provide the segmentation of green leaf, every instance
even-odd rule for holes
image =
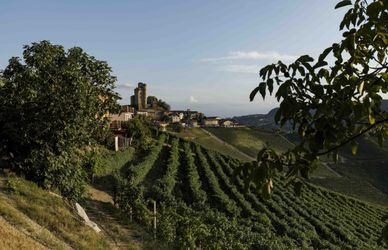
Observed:
[[[322,67],[327,65],[329,64],[325,61],[319,61],[312,67],[315,69],[320,68],[318,67]]]
[[[270,93],[270,95],[272,95],[273,89],[273,84],[274,82],[272,78],[271,78],[267,80],[267,83],[268,89]]]
[[[314,60],[313,58],[308,55],[304,55],[300,57],[297,59],[297,61],[302,62],[313,62]]]
[[[384,81],[388,82],[388,73],[381,73],[381,75],[384,80]]]
[[[358,148],[358,144],[354,141],[352,141],[351,149],[352,153],[352,155],[356,155],[357,153]]]
[[[340,2],[335,6],[335,10],[336,9],[349,5],[353,5],[352,4],[351,0],[344,0]]]
[[[384,140],[383,131],[379,133],[378,136],[378,143],[380,147],[383,147]]]
[[[265,99],[266,91],[266,84],[267,83],[263,82],[259,84],[259,91],[263,99]]]
[[[371,125],[375,124],[375,119],[370,113],[369,115],[369,122]]]
[[[368,5],[367,10],[366,12],[368,16],[373,17],[377,17],[378,13],[383,10],[383,6],[382,2],[378,1],[376,1]]]
[[[251,102],[253,101],[255,97],[259,90],[259,87],[256,87],[250,94],[249,98]]]
[[[260,93],[264,100],[265,96],[265,90],[266,84],[265,82],[261,82],[258,87],[257,87],[253,90],[249,96],[249,100],[252,101],[254,101],[252,100],[256,98],[255,97],[257,93],[257,92],[261,92]],[[273,81],[271,78],[272,82],[272,90],[273,88]]]
[[[318,61],[323,61],[332,50],[334,48],[330,47],[328,48],[326,48],[321,54],[318,59]]]

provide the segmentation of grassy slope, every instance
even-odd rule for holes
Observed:
[[[208,149],[216,150],[220,153],[236,158],[243,161],[250,161],[251,159],[245,155],[240,153],[239,151],[223,143],[208,135],[203,129],[199,128],[194,128],[188,129],[186,128],[183,132],[179,133],[172,133],[179,137],[195,142],[204,147]]]
[[[270,131],[259,129],[252,129],[248,127],[243,127],[241,128],[205,128],[207,130],[223,140],[235,146],[235,147],[253,157],[257,156],[258,151],[264,147],[266,143],[272,147],[279,151],[284,151],[293,146],[292,144],[279,135],[277,135]]]
[[[359,141],[359,148],[356,156],[351,155],[351,149],[348,147],[341,152],[341,161],[335,164],[331,163],[332,168],[341,175],[341,178],[331,178],[314,180],[314,182],[321,185],[349,195],[351,195],[366,200],[386,205],[388,205],[388,170],[387,166],[388,162],[388,152],[386,147],[381,148],[376,144],[372,138],[364,138]]]
[[[276,134],[272,131],[256,128],[242,127],[244,128],[205,128],[210,132],[215,135],[219,138],[234,146],[238,149],[247,154],[255,158],[259,150],[260,150],[267,144],[277,150],[281,152],[285,151],[293,146],[293,143],[281,134]],[[317,176],[321,178],[331,177],[335,177],[338,175],[324,165],[314,173],[314,176]]]
[[[81,204],[92,221],[96,222],[103,232],[96,233],[82,222],[72,207],[59,196],[42,189],[33,183],[18,177],[0,176],[0,249],[120,249],[155,249],[154,243],[142,227],[129,221],[113,204],[111,195],[105,191],[111,188],[107,183],[111,184],[112,174],[134,158],[134,149],[118,152],[109,152],[101,159],[100,166],[95,178],[95,187],[89,187],[88,191],[89,195]]]
[[[22,241],[26,244],[30,244],[33,250],[33,244],[37,243],[48,248],[59,249],[67,249],[71,248],[84,249],[105,249],[109,247],[108,241],[100,234],[98,234],[78,220],[74,213],[67,203],[61,198],[44,190],[41,189],[32,183],[16,177],[11,177],[3,179],[0,185],[1,190],[0,195],[0,215],[5,220],[14,228],[26,235]],[[29,239],[33,239],[34,243],[28,243]]]

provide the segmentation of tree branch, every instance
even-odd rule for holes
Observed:
[[[361,132],[350,137],[336,146],[323,152],[317,154],[317,156],[325,155],[331,152],[340,148],[346,144],[364,134],[372,129],[378,125],[383,123],[388,122],[388,118],[385,118],[385,119],[378,121],[375,122],[375,123],[361,131]]]

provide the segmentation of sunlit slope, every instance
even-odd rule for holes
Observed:
[[[313,181],[323,186],[331,188],[344,193],[370,201],[383,204],[388,205],[388,152],[386,144],[383,148],[378,146],[373,137],[365,137],[358,140],[358,150],[357,155],[353,156],[351,153],[350,145],[341,151],[341,160],[337,163],[331,163],[329,164],[331,168],[341,175],[341,178],[330,178],[314,180]]]
[[[144,186],[145,199],[154,199],[160,202],[172,199],[183,202],[194,209],[189,216],[197,216],[197,220],[213,230],[218,230],[222,234],[227,232],[234,243],[240,243],[248,248],[269,248],[282,249],[288,247],[294,248],[337,249],[378,249],[377,240],[383,226],[380,218],[387,212],[385,208],[361,201],[311,185],[305,187],[301,196],[297,198],[292,191],[279,182],[275,183],[275,192],[271,200],[266,201],[250,191],[245,193],[243,182],[240,178],[233,178],[233,169],[242,163],[232,158],[204,148],[196,144],[179,139],[170,136],[166,145],[156,147],[137,164],[129,166],[132,172],[136,173],[134,182]],[[217,224],[217,220],[210,216],[207,208],[218,211],[230,220],[230,227],[224,221],[222,226]],[[195,209],[195,205],[204,201],[205,206],[201,210]],[[148,183],[163,183],[162,189]],[[214,234],[214,244],[217,244],[218,236]],[[179,160],[172,160],[178,156]],[[236,227],[234,231],[230,229]]]
[[[249,155],[254,159],[256,158],[257,154],[261,149],[267,145],[273,148],[279,152],[283,152],[290,148],[294,146],[293,142],[287,138],[287,135],[282,133],[276,132],[272,130],[256,128],[246,127],[240,128],[206,128],[206,130],[213,134],[230,145],[231,145],[240,151]],[[314,172],[313,176],[320,178],[334,177],[338,177],[338,174],[331,169],[326,166],[328,165],[324,164]]]
[[[204,129],[200,128],[186,128],[183,132],[179,133],[172,133],[179,137],[197,143],[205,148],[214,150],[226,155],[229,155],[235,158],[245,161],[251,161],[251,155],[244,153],[246,152],[241,152],[236,148],[232,146],[232,147],[227,144],[208,134]]]
[[[270,130],[258,129],[254,129],[249,127],[233,128],[223,128],[205,128],[207,130],[221,139],[234,146],[245,153],[253,157],[256,157],[259,150],[260,150],[267,144],[275,149],[279,151],[285,151],[293,146],[293,144],[280,134],[278,134]]]
[[[98,234],[84,224],[76,215],[70,205],[66,203],[63,199],[36,186],[34,183],[26,181],[20,178],[12,177],[5,178],[3,176],[0,182],[0,236],[9,236],[6,241],[0,240],[0,249],[14,249],[18,246],[22,249],[106,249],[110,247],[107,240],[102,234]]]

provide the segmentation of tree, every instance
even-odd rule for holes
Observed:
[[[148,96],[147,98],[147,102],[150,106],[151,104],[151,107],[157,104],[158,100],[158,98],[154,96]]]
[[[147,99],[147,103],[151,105],[151,107],[157,110],[164,111],[169,111],[171,107],[170,106],[170,105],[166,103],[166,102],[161,99],[156,98],[158,97],[152,96],[148,96]]]
[[[134,118],[128,121],[122,123],[122,127],[127,132],[125,132],[127,137],[130,138],[130,146],[133,146],[143,151],[146,151],[150,146],[152,142],[152,138],[151,131],[148,125],[149,123],[146,116],[135,116]]]
[[[160,99],[159,99],[157,103],[157,105],[161,111],[169,111],[171,108],[169,104],[168,104],[164,101]]]
[[[84,153],[81,149],[98,141],[102,138],[95,135],[104,135],[108,128],[107,112],[117,112],[119,107],[116,103],[117,95],[113,90],[116,79],[111,73],[111,69],[106,62],[98,60],[84,52],[81,48],[75,47],[65,51],[62,45],[54,45],[47,41],[43,41],[24,46],[23,59],[15,57],[11,58],[8,65],[2,73],[4,85],[0,90],[0,144],[6,146],[5,152],[12,157],[11,162],[14,170],[37,182],[44,187],[57,189],[70,198],[79,198],[82,193],[82,187],[86,180],[86,175],[82,159]]]
[[[276,123],[283,125],[288,122],[293,125],[300,138],[300,143],[294,148],[283,154],[279,154],[268,148],[264,148],[259,154],[256,162],[251,163],[243,169],[247,183],[254,181],[259,186],[264,197],[269,197],[273,189],[273,177],[285,171],[288,181],[294,185],[295,191],[299,193],[304,181],[316,167],[320,156],[331,155],[336,161],[340,149],[347,144],[351,144],[352,153],[357,154],[357,138],[368,133],[376,136],[381,146],[388,135],[388,114],[381,109],[382,94],[388,92],[388,65],[387,58],[388,36],[388,2],[383,0],[368,1],[364,0],[355,0],[353,4],[351,0],[343,0],[337,4],[336,8],[352,5],[345,15],[340,25],[343,35],[342,41],[333,44],[322,52],[316,60],[307,55],[300,56],[295,62],[288,65],[281,62],[265,66],[260,71],[260,76],[263,81],[250,93],[250,101],[254,99],[259,92],[264,100],[267,93],[274,94],[280,103],[280,107],[275,116]],[[388,245],[388,226],[382,238]],[[275,92],[274,84],[279,86]]]

